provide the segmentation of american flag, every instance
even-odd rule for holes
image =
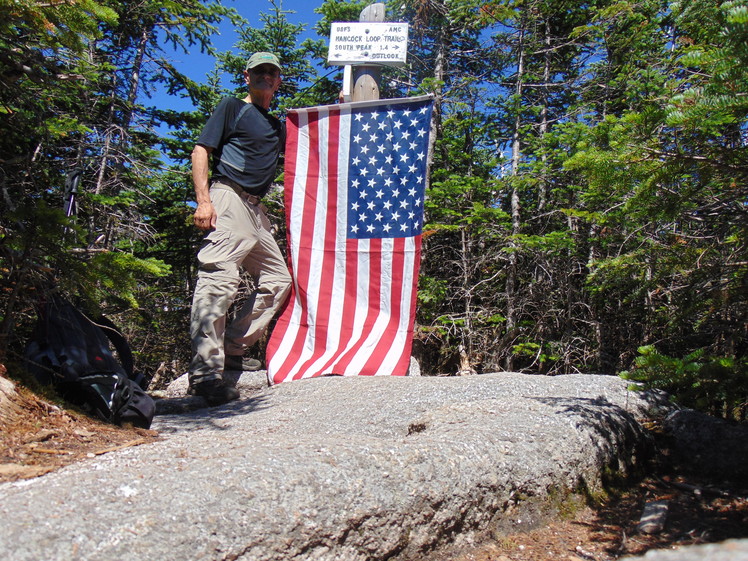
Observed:
[[[290,265],[294,281],[291,296],[272,333],[267,348],[268,378],[274,383],[329,374],[346,375],[406,375],[409,363],[416,303],[432,97],[368,101],[295,110],[288,113],[285,176],[285,201]]]

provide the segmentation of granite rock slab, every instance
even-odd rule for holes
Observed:
[[[642,463],[651,449],[641,420],[664,415],[668,406],[662,395],[632,391],[617,377],[598,375],[537,376],[503,373],[460,377],[326,377],[242,390],[242,399],[220,407],[186,407],[182,413],[158,414],[153,426],[162,436],[158,442],[109,453],[34,479],[0,485],[0,558],[11,561],[102,560],[184,561],[195,560],[340,560],[429,559],[429,553],[446,546],[473,545],[500,526],[529,523],[522,507],[576,490],[598,489],[610,473],[626,474]]]

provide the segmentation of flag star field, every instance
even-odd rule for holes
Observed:
[[[394,105],[378,112],[377,107],[362,109],[352,112],[350,137],[348,177],[348,221],[347,238],[386,238],[412,236],[420,233],[423,225],[423,204],[430,120],[430,106],[424,106],[415,110],[402,106]]]

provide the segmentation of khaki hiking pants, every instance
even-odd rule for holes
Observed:
[[[191,335],[193,359],[189,367],[189,378],[191,384],[222,377],[225,354],[240,355],[261,338],[269,323],[288,296],[292,280],[285,261],[271,232],[269,221],[262,206],[253,204],[228,185],[214,183],[210,191],[211,200],[218,216],[216,228],[207,235],[198,254],[199,267],[191,314]],[[233,321],[227,327],[227,313],[239,290],[241,266],[255,279],[255,289],[236,313]]]

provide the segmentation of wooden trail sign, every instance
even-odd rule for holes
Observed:
[[[407,55],[408,23],[376,22],[337,22],[332,24],[328,58],[328,63],[338,65],[367,65],[372,64],[394,66],[405,66]]]
[[[408,23],[384,22],[386,6],[382,2],[371,4],[362,10],[359,22],[336,22],[332,24],[328,60],[329,64],[345,66],[342,93],[342,101],[359,101],[379,99],[379,84],[382,66],[405,66],[407,55]]]

